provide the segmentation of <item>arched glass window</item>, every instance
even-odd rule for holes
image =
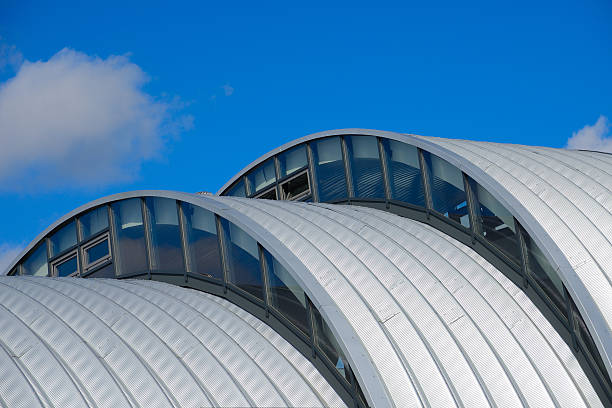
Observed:
[[[345,198],[348,196],[346,179],[342,154],[341,142],[339,137],[332,137],[315,141],[311,143],[316,170],[318,190],[319,190],[319,201],[324,202]]]
[[[246,197],[246,193],[244,181],[241,177],[227,192],[226,195],[231,196],[242,197]]]
[[[186,203],[182,203],[183,213],[185,217],[185,228],[187,236],[188,246],[188,252],[190,261],[191,271],[195,273],[222,280],[223,276],[217,233],[215,217],[213,213],[203,208]]]
[[[76,222],[73,220],[60,229],[52,235],[50,236],[51,250],[51,255],[52,257],[71,247],[75,246],[77,243]]]
[[[426,207],[421,168],[419,161],[418,149],[414,146],[405,143],[387,139],[383,139],[383,145],[385,148],[387,158],[392,199],[423,207]]]
[[[81,228],[82,239],[85,240],[99,232],[109,227],[108,220],[108,211],[106,206],[102,206],[87,212],[79,217],[79,220]]]
[[[457,168],[446,161],[433,154],[427,152],[423,152],[425,161],[429,175],[431,190],[433,209],[447,217],[454,220],[468,229],[470,226],[469,214],[462,172]]]
[[[47,250],[45,240],[43,240],[30,254],[27,258],[22,265],[22,275],[44,276],[48,276],[47,255]]]
[[[276,174],[275,170],[274,159],[269,159],[257,167],[247,174],[247,178],[249,181],[251,188],[250,194],[258,192],[275,183],[276,179]]]
[[[603,375],[607,382],[610,382],[610,378],[604,363],[600,355],[596,345],[591,335],[585,322],[572,298],[570,296],[570,300],[576,335],[579,337],[586,348],[585,352],[591,355],[598,369]]]
[[[222,224],[227,244],[228,278],[231,283],[245,291],[263,300],[263,285],[262,274],[259,259],[259,249],[256,241],[241,229],[232,223],[226,220],[222,220]]]
[[[316,344],[335,367],[338,372],[346,379],[348,379],[345,367],[347,361],[340,347],[331,330],[317,309],[313,307],[313,311],[316,334]]]
[[[279,177],[286,177],[307,166],[308,162],[307,158],[306,145],[300,145],[284,152],[279,154],[278,157],[280,172]]]
[[[385,198],[385,190],[383,178],[377,138],[373,136],[350,136],[345,138],[351,164],[351,171],[355,198]]]
[[[521,229],[526,251],[527,265],[530,276],[537,282],[540,287],[561,313],[567,317],[568,313],[566,303],[564,296],[564,285],[555,269],[547,260],[544,254],[535,242],[531,238],[527,232]]]
[[[154,270],[164,273],[179,274],[184,274],[184,265],[182,252],[181,235],[179,227],[178,210],[176,201],[171,199],[154,197],[147,197],[146,201],[150,216],[151,228],[151,263]]]
[[[112,208],[114,217],[114,224],[116,235],[116,261],[118,268],[118,274],[147,273],[148,271],[145,237],[145,232],[143,222],[141,200],[140,198],[134,198],[116,202],[112,204]]]
[[[504,253],[517,264],[520,264],[520,253],[516,231],[516,228],[513,215],[495,198],[484,188],[478,183],[470,178],[470,184],[474,193],[474,197],[476,201],[475,207],[478,217],[478,230],[486,239]]]
[[[269,301],[270,305],[280,312],[306,335],[310,334],[307,310],[306,296],[303,290],[295,280],[283,266],[270,254],[264,249],[265,255],[269,288]]]

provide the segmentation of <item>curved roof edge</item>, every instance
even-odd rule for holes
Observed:
[[[146,197],[158,197],[178,200],[202,207],[211,211],[236,224],[248,234],[254,238],[289,270],[296,272],[294,277],[315,305],[320,306],[319,311],[329,324],[351,366],[355,368],[354,372],[370,406],[381,407],[392,407],[392,402],[385,385],[382,381],[374,364],[369,358],[364,345],[359,341],[359,337],[352,326],[345,320],[329,294],[294,253],[285,247],[278,238],[245,215],[215,199],[206,196],[166,190],[136,190],[111,195],[94,200],[79,207],[62,216],[42,232],[12,261],[7,270],[12,270],[19,261],[45,237],[56,228],[71,218],[97,206],[124,199]]]
[[[467,174],[489,191],[511,212],[541,249],[552,266],[557,270],[589,329],[607,369],[608,373],[612,376],[612,336],[609,335],[611,328],[608,322],[583,282],[575,272],[570,262],[533,214],[528,211],[519,200],[502,187],[495,179],[480,168],[452,150],[435,143],[435,137],[424,136],[371,129],[353,128],[347,128],[324,131],[310,134],[284,144],[263,155],[246,166],[217,191],[216,195],[220,195],[240,177],[267,159],[279,153],[302,143],[330,136],[353,135],[376,136],[408,143],[443,158]]]

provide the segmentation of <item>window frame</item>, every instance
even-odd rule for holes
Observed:
[[[79,256],[79,252],[78,248],[73,248],[73,249],[54,259],[49,261],[50,277],[59,277],[57,267],[62,264],[76,257],[77,263],[77,270],[69,275],[67,275],[68,277],[79,276],[81,275],[80,264],[81,266],[81,260]]]
[[[82,245],[80,249],[81,255],[81,275],[87,274],[94,269],[104,263],[108,261],[112,262],[113,259],[111,246],[110,231],[106,231],[101,233],[88,241]],[[88,262],[87,250],[97,245],[103,241],[107,241],[108,250],[108,254],[93,262]]]

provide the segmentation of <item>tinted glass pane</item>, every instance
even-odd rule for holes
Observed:
[[[425,207],[425,197],[417,148],[408,144],[391,140],[384,140],[384,144],[388,161],[389,175],[392,199],[398,200],[419,206]]]
[[[310,192],[308,176],[306,171],[282,183],[281,186],[282,195],[284,200],[295,200],[309,194]]]
[[[164,273],[183,274],[184,270],[182,245],[178,217],[178,208],[175,200],[163,198],[156,198],[148,197],[146,200],[150,215],[151,223],[152,259],[153,268],[158,271]]]
[[[266,250],[266,261],[270,291],[270,304],[279,311],[305,334],[310,334],[309,325],[307,315],[306,296],[303,290],[285,268],[271,255]]]
[[[88,278],[115,278],[114,268],[112,263],[101,268],[86,276]]]
[[[23,275],[46,276],[48,275],[47,258],[47,254],[45,242],[43,240],[36,248],[27,258],[22,264],[23,270]]]
[[[116,249],[119,274],[143,273],[148,271],[146,256],[146,248],[143,222],[141,206],[141,200],[138,198],[134,198],[117,202],[112,204],[117,242],[117,247]]]
[[[273,184],[276,180],[276,176],[274,163],[274,159],[270,159],[265,162],[250,172],[247,176],[250,183],[251,189],[251,193],[257,192]]]
[[[314,316],[316,333],[316,343],[321,350],[334,365],[340,374],[345,378],[347,378],[345,368],[345,358],[338,343],[329,327],[317,309],[313,307]]]
[[[502,251],[518,264],[520,261],[520,255],[513,215],[496,199],[490,193],[474,180],[470,180],[470,184],[475,193],[476,203],[476,211],[479,212],[479,228],[482,235],[491,243]]]
[[[586,324],[572,298],[570,296],[570,300],[572,307],[572,312],[575,324],[575,330],[577,335],[583,342],[587,353],[591,355],[597,367],[609,383],[610,380],[609,375],[595,343],[590,333]]]
[[[351,170],[355,197],[368,198],[385,198],[385,191],[381,164],[379,156],[378,143],[377,138],[372,136],[351,136],[345,138],[351,162]]]
[[[462,172],[457,168],[446,161],[428,152],[424,152],[424,157],[429,172],[433,205],[434,209],[445,216],[450,218],[468,228],[470,227],[469,214],[467,204]]]
[[[279,164],[280,168],[280,177],[285,177],[306,166],[308,161],[307,160],[307,154],[305,145],[300,145],[278,155]]]
[[[76,225],[75,221],[73,221],[63,227],[55,233],[50,237],[51,247],[51,256],[54,256],[67,249],[77,244]]]
[[[94,263],[99,260],[109,255],[109,251],[108,240],[104,238],[104,240],[92,246],[85,249],[85,263],[88,265]]]
[[[263,284],[258,252],[257,242],[241,229],[230,222],[223,220],[222,224],[225,232],[228,243],[229,279],[233,284],[263,300]]]
[[[567,317],[567,309],[564,297],[564,285],[553,267],[547,260],[544,254],[537,245],[525,231],[523,231],[523,237],[527,251],[527,264],[530,274],[533,278],[562,313]]]
[[[83,240],[88,238],[108,227],[108,214],[107,207],[103,206],[92,210],[83,215],[79,218],[82,230]]]
[[[223,278],[216,226],[215,217],[213,213],[200,207],[194,206],[187,203],[182,203],[184,213],[186,221],[186,229],[190,250],[189,249],[191,267],[193,272],[222,280]]]
[[[346,198],[348,194],[342,154],[341,143],[339,137],[333,137],[320,140],[311,144],[314,156],[319,194],[319,198],[321,202],[331,201],[337,199]]]
[[[230,188],[226,194],[227,195],[229,196],[246,197],[246,195],[245,186],[243,181],[242,179]]]
[[[75,256],[55,266],[57,272],[57,276],[63,277],[68,276],[78,271],[78,264],[76,254]]]

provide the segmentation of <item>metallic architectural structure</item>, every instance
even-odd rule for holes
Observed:
[[[151,383],[151,392],[137,398],[153,398],[160,406],[237,406],[245,401],[253,406],[440,406],[611,406],[610,376],[612,301],[612,251],[609,239],[612,226],[612,156],[601,153],[453,140],[356,129],[319,133],[294,141],[258,159],[229,181],[216,195],[141,190],[102,198],[70,212],[41,233],[10,266],[10,275],[50,275],[58,278],[9,277],[1,279],[0,304],[7,312],[0,322],[7,330],[1,342],[12,382],[21,382],[42,405],[46,394],[71,399],[77,405],[104,405],[116,397],[121,405],[148,406],[132,395],[132,385],[115,366],[105,366],[106,357],[123,352],[148,372],[137,380]],[[86,376],[115,378],[108,399],[95,399]],[[73,383],[55,395],[58,380],[45,380],[49,368]],[[81,362],[96,358],[103,365],[85,370]],[[8,400],[14,388],[0,388],[0,402]],[[55,359],[48,367],[38,359],[43,352]],[[102,341],[86,324],[90,319],[106,340]],[[63,276],[118,278],[114,280],[86,280]],[[200,373],[225,372],[208,381]],[[67,350],[76,341],[81,352]]]

